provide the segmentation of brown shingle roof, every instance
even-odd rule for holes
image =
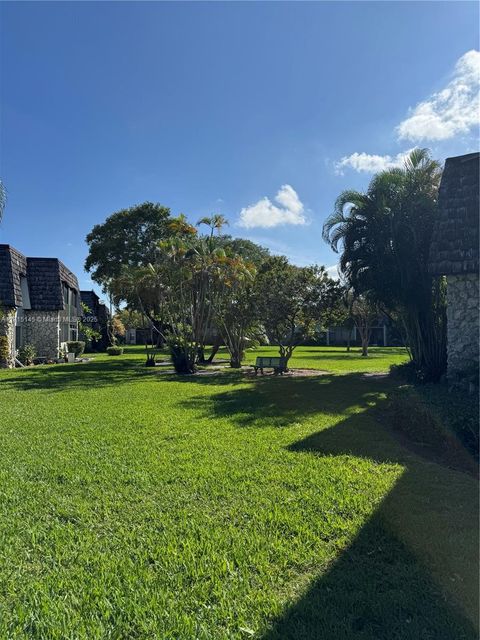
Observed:
[[[430,254],[430,273],[441,275],[448,275],[479,272],[479,177],[480,153],[473,153],[467,155],[449,158],[446,161],[440,187],[438,204],[439,214],[434,230]]]
[[[20,276],[25,276],[27,271],[26,258],[18,251],[9,245],[5,244],[0,244],[0,304],[6,307],[11,307],[20,306],[22,298],[21,293]]]
[[[63,310],[64,306],[62,290],[62,282],[78,292],[79,288],[76,276],[57,258],[27,258],[9,245],[0,245],[0,301],[5,307],[22,306],[22,299],[20,283],[20,276],[27,276],[31,308],[44,311],[49,310]]]

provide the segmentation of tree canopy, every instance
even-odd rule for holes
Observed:
[[[165,239],[170,234],[169,223],[171,221],[169,208],[157,203],[146,202],[127,209],[123,209],[112,214],[103,223],[95,225],[86,238],[89,249],[89,253],[85,262],[85,270],[92,273],[92,279],[105,288],[112,279],[119,277],[125,268],[133,268],[144,267],[155,260],[158,243]]]
[[[280,355],[288,360],[297,346],[314,333],[319,325],[325,325],[332,317],[341,300],[341,286],[329,277],[324,267],[300,267],[290,264],[285,256],[272,256],[262,264],[258,272],[256,288],[257,302],[261,315],[261,321],[270,340],[279,346]]]
[[[436,379],[442,375],[446,362],[445,339],[445,311],[444,288],[442,280],[431,276],[428,269],[429,253],[435,219],[437,215],[437,197],[441,171],[439,163],[432,159],[427,149],[416,149],[410,153],[403,168],[397,168],[379,173],[372,180],[366,192],[344,191],[337,199],[334,211],[324,224],[323,237],[335,251],[340,252],[340,268],[355,294],[366,295],[388,313],[398,313],[416,366],[427,378]]]

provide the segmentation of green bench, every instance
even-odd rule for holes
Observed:
[[[254,367],[255,375],[257,375],[259,369],[263,376],[264,372],[264,368],[272,368],[275,375],[282,374],[287,370],[287,359],[283,357],[257,357]]]

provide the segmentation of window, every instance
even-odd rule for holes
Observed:
[[[63,343],[67,342],[69,339],[69,322],[63,321],[60,324],[60,342]]]
[[[15,338],[15,349],[18,349],[25,344],[25,330],[24,313],[23,308],[18,308],[16,315]]]
[[[78,338],[78,327],[76,322],[71,322],[69,325],[69,340],[72,341],[76,341]]]
[[[22,308],[27,309],[31,309],[28,282],[26,276],[20,276],[20,282],[22,301]]]

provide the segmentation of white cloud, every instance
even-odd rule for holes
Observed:
[[[339,175],[343,175],[344,168],[351,168],[358,172],[374,173],[386,170],[391,168],[403,166],[404,161],[406,157],[413,149],[409,149],[394,156],[384,155],[368,154],[364,152],[360,153],[356,152],[348,156],[345,156],[335,163],[335,172]]]
[[[336,264],[325,268],[328,275],[328,276],[334,280],[339,280],[340,277],[339,272],[339,266],[340,265]]]
[[[446,140],[460,134],[466,134],[480,123],[480,51],[472,50],[464,54],[457,62],[451,79],[444,89],[434,94],[411,110],[408,117],[399,124],[395,129],[400,140],[405,139],[417,142]],[[336,175],[343,175],[344,169],[350,168],[358,172],[374,173],[403,165],[403,161],[412,149],[393,155],[380,155],[356,152],[342,158],[334,164]]]
[[[434,94],[411,110],[410,115],[398,125],[396,129],[399,139],[434,141],[449,139],[458,134],[466,133],[479,123],[480,117],[479,109],[480,101],[480,51],[472,50],[464,54],[457,62],[453,76],[451,80],[444,89]]]
[[[302,225],[307,223],[304,211],[304,206],[295,190],[289,184],[281,186],[274,199],[280,206],[275,205],[268,197],[264,197],[254,204],[241,209],[238,225],[245,228],[252,228],[257,227],[270,228],[285,224],[298,225]]]

